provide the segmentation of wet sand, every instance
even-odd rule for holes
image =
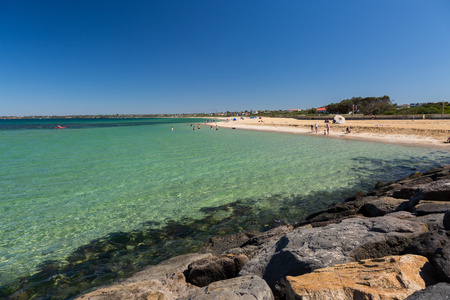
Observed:
[[[219,127],[226,128],[279,132],[298,134],[316,135],[314,128],[315,123],[319,124],[317,136],[350,139],[357,139],[378,142],[408,144],[418,146],[437,147],[450,150],[450,144],[445,143],[450,136],[450,120],[433,120],[427,119],[405,120],[346,120],[344,124],[332,124],[330,118],[330,130],[329,135],[325,136],[324,133],[327,124],[322,120],[299,120],[291,118],[279,118],[263,117],[259,119],[244,117],[243,121],[240,117],[236,117],[236,121],[232,121],[234,117],[229,117],[227,122],[227,118],[220,118],[226,122],[217,122]],[[346,134],[346,127],[349,127],[351,132]],[[313,131],[311,131],[311,125],[313,125]]]

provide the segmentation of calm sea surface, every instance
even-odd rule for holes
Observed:
[[[91,287],[125,276],[133,271],[171,256],[197,250],[209,236],[236,232],[241,230],[269,228],[277,224],[299,222],[307,215],[362,190],[367,191],[378,181],[388,181],[449,162],[449,153],[431,149],[299,135],[219,129],[203,126],[195,131],[187,123],[198,123],[193,119],[74,119],[70,120],[0,120],[0,298],[19,290],[30,298],[70,298]],[[67,128],[54,129],[58,124]]]

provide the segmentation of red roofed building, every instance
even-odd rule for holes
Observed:
[[[319,108],[315,109],[318,111],[316,112],[327,112],[327,111],[326,107],[321,107],[323,108]]]

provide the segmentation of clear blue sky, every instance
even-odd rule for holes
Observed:
[[[396,0],[321,1],[207,0],[179,1],[175,0],[117,1],[80,0],[74,1],[0,0],[0,115],[47,115],[139,113],[179,113],[269,109],[311,108],[353,97],[390,95],[392,101],[399,104],[407,103],[450,100],[450,1]]]

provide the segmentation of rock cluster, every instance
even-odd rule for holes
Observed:
[[[361,192],[341,203],[335,204],[306,218],[303,222],[290,226],[281,226],[262,233],[252,232],[211,238],[198,253],[172,258],[158,265],[148,267],[126,280],[97,290],[79,297],[79,299],[387,299],[449,299],[450,292],[450,164],[422,173],[418,172],[395,182],[378,183],[372,191],[366,195]]]

